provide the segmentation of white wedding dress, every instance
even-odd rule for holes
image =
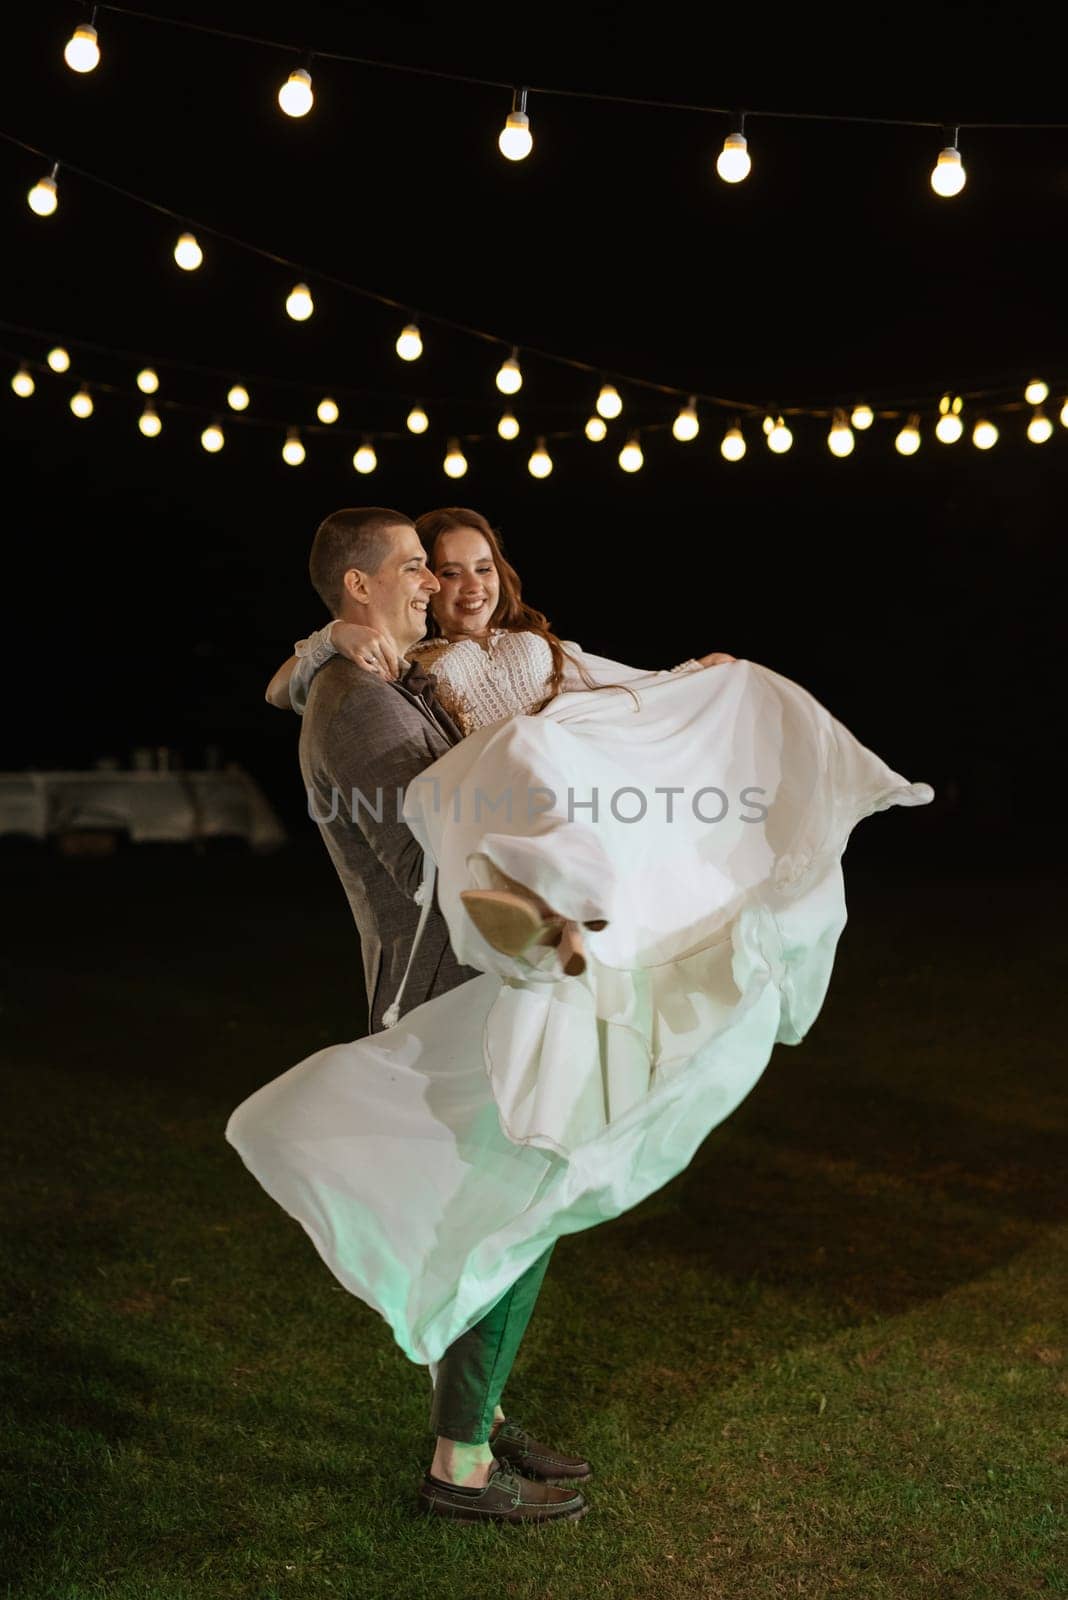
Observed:
[[[486,643],[429,641],[414,652],[437,677],[439,700],[469,734],[408,787],[404,813],[427,859],[424,901],[435,885],[457,958],[481,974],[373,1036],[320,1050],[256,1092],[233,1112],[225,1134],[268,1193],[303,1226],[339,1282],[381,1314],[411,1361],[433,1364],[558,1237],[618,1216],[672,1179],[757,1083],[776,1043],[799,1044],[821,1009],[846,915],[841,859],[854,824],[879,809],[928,803],[934,792],[895,773],[799,685],[752,661],[647,673],[564,646],[595,682],[627,688],[587,690],[570,667],[565,692],[532,716],[547,690],[549,647],[533,633],[494,633]],[[587,971],[564,978],[552,949],[514,960],[495,951],[477,933],[458,898],[463,888],[493,886],[498,872],[521,881],[569,918],[609,922],[587,938]]]

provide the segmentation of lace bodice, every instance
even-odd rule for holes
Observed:
[[[548,695],[553,663],[548,643],[536,632],[492,630],[484,641],[473,639],[452,642],[439,638],[424,641],[410,649],[407,656],[437,677],[437,700],[465,734],[518,713],[532,713]]]
[[[548,643],[535,632],[494,629],[481,641],[473,638],[450,642],[442,638],[427,639],[408,649],[407,657],[435,676],[438,702],[465,735],[515,714],[531,714],[549,695],[553,660]],[[588,688],[578,668],[579,661],[593,683],[622,683],[659,675],[586,654],[576,643],[561,640],[565,655],[562,691]],[[313,676],[335,652],[330,625],[296,644],[297,663],[290,681],[289,696],[294,709],[302,713]],[[674,673],[702,669],[692,658],[669,670]]]

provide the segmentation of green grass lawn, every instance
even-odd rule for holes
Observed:
[[[4,1432],[0,1593],[12,1600],[274,1600],[274,1596],[433,1597],[583,1597],[910,1597],[939,1600],[1068,1593],[1063,1547],[1068,1236],[1063,1186],[1065,887],[1032,868],[1018,875],[846,854],[848,922],[824,1012],[801,1047],[778,1047],[756,1090],[672,1184],[617,1221],[559,1241],[503,1404],[542,1438],[592,1458],[591,1513],[577,1524],[522,1529],[454,1527],[416,1514],[415,1486],[431,1455],[428,1373],[405,1360],[381,1318],[336,1285],[300,1228],[266,1197],[222,1137],[228,1113],[251,1089],[322,1045],[363,1031],[357,939],[317,840],[273,858],[128,849],[111,861],[64,861],[44,852],[4,853],[5,928],[17,936],[2,1002],[6,1101],[1,1129]],[[907,832],[907,815],[861,825]]]

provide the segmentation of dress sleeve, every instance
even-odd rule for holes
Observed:
[[[303,715],[311,684],[317,672],[334,655],[338,653],[332,641],[333,620],[322,629],[312,633],[308,638],[296,641],[294,648],[296,661],[289,683],[289,694],[292,707],[298,714]]]

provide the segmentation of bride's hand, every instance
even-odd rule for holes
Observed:
[[[387,636],[375,628],[350,622],[336,621],[332,628],[331,639],[337,652],[365,670],[391,681],[400,675],[401,662],[395,648]]]
[[[725,653],[715,652],[697,659],[703,667],[708,667],[726,663],[735,662],[737,658],[732,655]]]

